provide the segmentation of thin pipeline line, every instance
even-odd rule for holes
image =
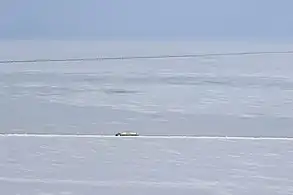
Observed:
[[[277,54],[293,54],[293,51],[260,51],[258,52],[239,52],[219,53],[214,53],[196,54],[192,54],[172,55],[160,55],[140,56],[130,56],[104,57],[84,58],[74,58],[54,59],[40,59],[20,60],[0,60],[0,64],[25,63],[48,62],[68,62],[89,61],[96,61],[117,60],[127,60],[148,59],[156,59],[177,58],[193,58],[206,57],[227,56],[231,56],[252,55],[256,55]]]

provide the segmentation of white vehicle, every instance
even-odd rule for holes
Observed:
[[[120,133],[116,133],[115,136],[139,136],[139,134],[135,132],[118,132]]]

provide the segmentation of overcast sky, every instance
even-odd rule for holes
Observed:
[[[103,39],[144,39],[148,38],[163,39],[167,38],[218,39],[284,39],[293,39],[293,0],[143,0],[145,1],[137,0],[0,0],[0,38],[8,38],[27,39],[33,38],[52,39],[75,38],[82,39],[86,38]]]

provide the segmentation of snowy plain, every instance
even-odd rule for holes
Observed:
[[[160,194],[239,195],[277,194],[288,195],[293,194],[293,141],[287,137],[293,137],[293,80],[292,55],[272,55],[266,56],[225,57],[202,59],[95,62],[69,63],[19,64],[1,64],[0,69],[0,155],[0,195],[85,195],[102,194],[113,195]],[[214,45],[198,43],[129,43],[53,42],[40,43],[26,41],[2,43],[0,47],[0,59],[21,59],[83,57],[101,56],[197,53],[254,50],[285,50],[292,47],[288,45],[236,45],[223,44]],[[137,131],[142,137],[110,137],[117,132],[126,130]],[[190,136],[220,136],[223,138],[195,138]],[[225,136],[245,136],[242,138],[225,138]],[[183,135],[191,137],[173,137]],[[260,137],[255,140],[248,137]],[[261,137],[278,137],[267,139]]]
[[[110,194],[128,194],[132,195],[139,194],[145,195],[150,194],[197,194],[208,195],[217,194],[221,195],[236,194],[240,195],[253,194],[262,194],[271,195],[280,194],[284,195],[293,194],[293,158],[293,140],[287,139],[215,138],[169,137],[118,137],[80,136],[76,135],[68,136],[36,136],[32,135],[26,136],[0,136],[0,159],[1,175],[0,179],[1,191],[7,194],[36,195],[56,195],[69,194],[73,195]]]

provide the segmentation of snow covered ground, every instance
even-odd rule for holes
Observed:
[[[0,64],[0,195],[186,195],[293,195],[293,141],[284,137],[293,137],[293,71],[292,67],[293,55],[281,55],[218,57],[212,58],[89,62]],[[292,45],[259,44],[199,43],[186,42],[180,43],[149,43],[122,43],[37,41],[10,41],[0,43],[0,60],[10,60],[50,58],[56,59],[104,56],[161,55],[200,53],[213,53],[253,51],[278,51],[292,50]],[[150,137],[110,137],[97,135],[111,135],[124,130],[135,131],[142,135],[229,136],[247,136],[240,139],[212,138]],[[57,134],[54,136],[6,136],[13,133],[48,134]],[[260,137],[283,137],[279,139],[248,139],[255,136]],[[81,134],[91,134],[96,136],[81,136]],[[60,134],[71,134],[71,136],[60,136]]]
[[[76,135],[68,136],[33,136],[13,136],[1,135],[0,140],[0,178],[1,194],[10,195],[83,195],[103,194],[112,195],[120,194],[135,195],[139,194],[146,195],[176,194],[225,195],[257,195],[261,194],[272,195],[281,194],[286,195],[293,194],[293,144],[292,139],[281,138],[277,139],[224,138],[160,137],[139,137],[81,136]]]

